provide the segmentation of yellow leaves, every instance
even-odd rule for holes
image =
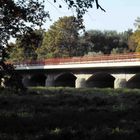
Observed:
[[[140,30],[137,30],[130,36],[129,41],[129,48],[135,48],[136,53],[137,52],[140,52],[140,47],[139,49],[140,45]]]
[[[139,43],[140,41],[140,31],[136,31],[132,36],[132,39],[137,43]]]

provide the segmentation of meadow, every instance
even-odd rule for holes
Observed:
[[[23,93],[16,93],[8,89],[0,89],[0,140],[139,140],[140,138],[140,90],[134,89],[133,90],[127,89],[94,89],[90,88],[85,89],[63,88],[47,88],[38,87],[34,88],[30,88]]]

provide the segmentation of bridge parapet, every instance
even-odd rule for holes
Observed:
[[[91,57],[87,56],[81,57],[62,58],[55,58],[38,60],[34,60],[28,61],[28,60],[20,62],[17,62],[13,63],[16,67],[31,66],[36,66],[53,65],[59,65],[68,64],[66,65],[71,64],[79,64],[96,63],[109,63],[126,62],[140,62],[140,53],[131,53],[127,54],[123,54],[107,55],[89,56]]]

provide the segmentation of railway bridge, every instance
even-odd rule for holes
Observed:
[[[48,86],[46,87],[52,86],[59,87],[57,86],[68,87],[82,88],[87,87],[108,88],[140,88],[140,54],[133,53],[131,54],[107,55],[87,57],[83,57],[61,58],[55,58],[43,60],[31,61],[26,61],[15,63],[14,62],[15,70],[22,75],[22,81],[25,86]]]

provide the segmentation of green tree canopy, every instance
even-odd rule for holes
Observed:
[[[59,18],[59,20],[54,23],[46,33],[43,40],[42,47],[41,47],[37,50],[39,58],[57,57],[61,57],[68,56],[66,57],[75,56],[78,48],[78,37],[79,33],[78,32],[80,29],[77,23],[75,22],[76,18],[72,16],[69,17],[65,16],[66,17]]]
[[[6,72],[7,73],[10,67],[4,63],[7,56],[8,48],[9,47],[8,42],[11,37],[12,37],[16,38],[21,36],[26,35],[28,36],[28,33],[32,32],[36,27],[41,27],[43,24],[45,20],[45,17],[49,17],[49,16],[48,12],[45,12],[44,9],[44,0],[43,1],[39,0],[0,0],[0,47],[0,71],[1,69],[0,77],[0,81],[2,76],[3,78]],[[69,9],[70,8],[74,7],[77,13],[77,24],[80,25],[81,25],[83,16],[87,10],[89,8],[93,6],[93,3],[96,3],[97,8],[102,8],[100,9],[105,10],[99,5],[98,0],[64,0],[68,5]],[[54,4],[55,2],[59,3],[57,0],[54,0]],[[84,26],[80,27],[83,28],[83,27]]]
[[[33,0],[15,0],[17,1],[11,0],[1,0],[0,5],[0,31],[1,29],[0,36],[0,53],[1,57],[0,61],[0,65],[2,69],[6,69],[6,66],[4,62],[7,55],[7,51],[8,47],[9,47],[8,42],[11,37],[18,38],[16,37],[20,37],[33,31],[36,27],[40,27],[45,22],[45,18],[50,16],[44,10],[44,6],[43,2],[41,2]],[[29,37],[28,40],[30,39]]]
[[[8,45],[8,41],[10,38],[11,37],[18,37],[23,35],[24,34],[29,34],[26,32],[30,32],[36,26],[41,26],[45,20],[44,21],[44,17],[49,17],[49,16],[48,12],[45,12],[44,9],[44,1],[40,2],[40,0],[1,0],[0,3],[0,31],[1,29],[0,38],[0,45],[1,63],[4,59],[4,57],[6,53],[6,48]],[[82,22],[82,18],[88,8],[92,8],[94,3],[96,4],[97,9],[99,8],[103,10],[105,10],[99,5],[98,0],[64,0],[64,2],[66,2],[68,6],[68,8],[73,8],[76,10],[77,14],[77,20],[75,20],[79,26],[79,27],[83,28]],[[60,3],[56,0],[54,0],[54,3]],[[61,6],[62,5],[58,6],[61,7]]]
[[[129,46],[129,47],[132,51],[139,52],[140,52],[140,18],[138,17],[135,21],[134,25],[135,25],[137,29],[136,28],[136,32],[135,30],[134,32],[130,37],[128,42]]]
[[[7,61],[11,63],[12,61],[12,63],[15,62],[19,62],[24,60],[24,55],[23,51],[24,53],[24,48],[20,48],[18,45],[18,43],[10,43],[9,45],[8,52],[9,54],[7,58]]]
[[[130,31],[122,32],[123,33],[118,33],[115,31],[107,31],[93,30],[89,30],[89,32],[88,30],[82,38],[81,41],[81,46],[86,49],[85,50],[86,53],[93,52],[93,54],[98,53],[108,54],[115,53],[122,53],[126,51],[130,51],[128,49],[127,41],[128,43],[128,38],[130,35]]]
[[[11,37],[16,38],[28,33],[32,32],[36,27],[40,28],[43,24],[45,22],[45,18],[50,16],[49,15],[48,13],[44,11],[44,3],[40,1],[36,0],[1,0],[0,3],[0,45],[0,81],[1,79],[1,78],[5,78],[6,75],[10,75],[12,74],[10,70],[13,68],[13,67],[5,63],[6,57],[8,56],[7,53],[9,50],[9,46],[8,41],[9,41]]]
[[[42,2],[40,2],[32,0],[28,1],[22,0],[15,1],[11,0],[1,0],[0,5],[0,31],[1,29],[0,36],[0,45],[1,45],[0,49],[8,44],[8,39],[9,41],[10,37],[18,37],[23,34],[29,32],[33,29],[38,26],[39,28],[42,24],[43,26],[44,18],[44,17],[49,16],[44,10],[44,6]]]
[[[35,30],[27,34],[25,34],[16,40],[16,43],[11,45],[9,49],[9,56],[8,60],[16,62],[20,62],[22,59],[22,61],[25,60],[35,60],[37,59],[37,55],[36,51],[38,47],[39,48],[42,44],[43,37],[44,33],[44,30]]]

